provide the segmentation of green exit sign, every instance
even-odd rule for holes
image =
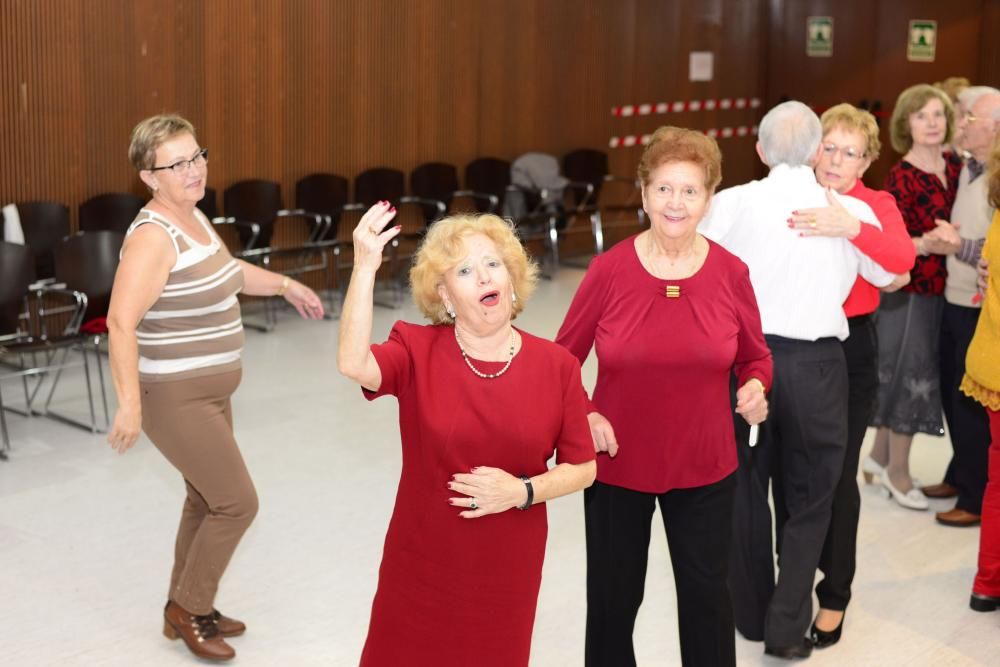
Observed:
[[[808,57],[831,57],[833,53],[833,18],[828,16],[811,16],[807,18],[806,34],[807,38],[806,53]]]
[[[934,62],[935,54],[937,30],[937,20],[911,20],[909,24],[907,54],[907,60],[917,62]]]

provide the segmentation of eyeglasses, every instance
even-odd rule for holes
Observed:
[[[831,143],[823,144],[822,150],[824,155],[831,158],[839,151],[844,162],[856,162],[864,158],[865,154],[857,151],[854,147],[841,147]]]
[[[169,165],[149,168],[149,171],[171,170],[177,176],[183,175],[190,167],[201,167],[207,164],[208,150],[203,148],[198,151],[194,157],[186,160],[182,159]]]

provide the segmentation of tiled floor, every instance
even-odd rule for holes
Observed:
[[[395,403],[387,398],[370,404],[335,371],[336,322],[308,323],[293,320],[289,312],[272,334],[248,332],[244,381],[234,400],[237,433],[261,498],[261,512],[240,547],[223,582],[218,607],[247,621],[249,633],[233,641],[242,666],[355,665],[364,639],[384,534],[401,465]],[[10,462],[0,464],[0,666],[183,666],[195,662],[179,642],[169,642],[159,634],[173,539],[183,494],[182,480],[145,439],[124,457],[112,454],[102,439],[47,420],[8,416],[14,445]],[[842,643],[810,658],[813,665],[1000,665],[1000,614],[975,614],[966,608],[978,544],[978,529],[950,529],[936,525],[931,514],[902,510],[869,487],[863,489],[858,576]],[[534,635],[533,666],[582,665],[585,564],[580,496],[551,503],[548,551]],[[646,598],[634,634],[640,665],[679,665],[674,595],[664,536],[654,529]],[[545,337],[554,335],[582,272],[564,268],[556,281],[544,283],[518,324]],[[917,438],[912,461],[916,476],[937,482],[950,452],[945,439]],[[376,310],[375,336],[384,337],[395,318],[418,321],[415,309],[408,304],[398,311]],[[740,665],[782,664],[763,657],[761,644],[737,640]],[[5,384],[5,400],[16,400],[17,385]],[[593,361],[585,367],[585,382],[593,384]],[[948,502],[936,501],[932,509],[948,508]]]

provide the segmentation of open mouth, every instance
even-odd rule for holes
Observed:
[[[481,296],[479,300],[483,305],[490,306],[496,306],[499,302],[499,292],[495,291],[491,291]]]
[[[679,223],[683,222],[686,218],[686,216],[681,216],[663,215],[667,222],[674,223]]]

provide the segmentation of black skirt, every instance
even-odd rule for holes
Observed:
[[[939,339],[944,300],[942,296],[924,295],[901,291],[882,295],[881,303],[875,317],[878,339],[879,379],[878,406],[872,422],[873,427],[883,426],[902,434],[925,433],[938,436],[944,435],[939,375]]]

